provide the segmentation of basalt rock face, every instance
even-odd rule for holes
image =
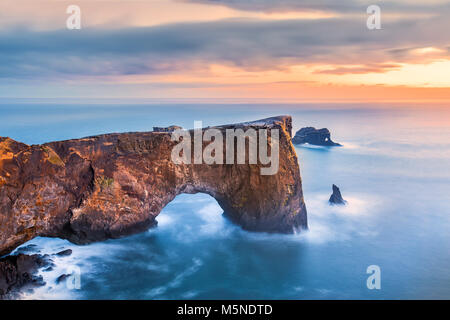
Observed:
[[[297,132],[292,140],[293,144],[301,144],[308,143],[313,145],[328,146],[341,146],[341,144],[333,142],[330,136],[330,132],[327,128],[317,129],[313,127],[306,127],[301,129]]]
[[[19,245],[37,236],[60,237],[78,244],[83,244],[122,236],[143,231],[157,224],[155,219],[165,205],[182,193],[205,193],[214,197],[230,219],[247,230],[288,233],[307,228],[306,212],[297,157],[291,141],[291,116],[282,116],[253,122],[215,127],[224,133],[226,129],[247,128],[279,129],[279,171],[274,175],[260,175],[260,169],[265,165],[259,164],[175,164],[171,159],[171,151],[178,142],[171,139],[171,132],[152,132],[109,134],[31,146],[6,138],[0,138],[0,255],[7,254]],[[203,148],[209,143],[203,141]]]

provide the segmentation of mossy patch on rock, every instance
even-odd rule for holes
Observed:
[[[41,146],[41,149],[46,153],[48,158],[46,159],[51,163],[55,165],[62,166],[66,165],[64,163],[58,155],[54,150],[47,146]]]
[[[100,187],[101,191],[103,191],[111,188],[114,182],[114,179],[109,177],[103,176],[97,176],[95,179],[96,184]]]

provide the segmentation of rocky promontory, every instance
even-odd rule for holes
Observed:
[[[170,132],[163,131],[108,134],[71,140],[53,142],[40,145],[28,145],[9,138],[0,138],[0,255],[8,254],[19,245],[37,236],[56,237],[67,239],[79,245],[122,236],[143,231],[157,224],[156,218],[164,206],[181,193],[206,193],[215,198],[227,217],[247,230],[256,231],[290,233],[307,227],[307,218],[297,157],[291,141],[291,116],[281,116],[252,122],[213,127],[225,135],[226,129],[279,129],[279,170],[273,175],[261,175],[259,171],[267,165],[259,161],[253,165],[247,161],[242,164],[175,164],[171,159],[171,151],[178,142],[173,140]],[[203,142],[204,149],[209,142]]]
[[[327,146],[343,146],[340,144],[332,141],[330,132],[327,128],[317,129],[313,127],[306,127],[297,131],[292,141],[295,144],[303,144],[307,143],[312,145]]]

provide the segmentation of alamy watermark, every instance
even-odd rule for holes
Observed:
[[[367,279],[366,283],[367,287],[370,291],[375,289],[380,290],[381,288],[381,268],[377,265],[371,265],[367,267],[366,273],[371,275],[367,278]]]
[[[260,164],[267,166],[260,168],[260,175],[273,175],[277,173],[279,168],[279,129],[260,129],[248,128],[245,132],[242,128],[232,129],[225,129],[225,138],[222,130],[215,128],[202,129],[202,121],[195,121],[193,133],[191,136],[191,131],[180,129],[173,131],[171,139],[178,142],[171,151],[171,161],[176,164],[206,164],[210,165],[215,164],[246,164],[248,159],[248,164]],[[209,143],[204,147],[204,142]]]
[[[75,5],[71,5],[67,7],[66,12],[66,13],[71,15],[66,19],[66,25],[67,29],[72,30],[77,30],[81,29],[81,10],[79,6]]]
[[[72,290],[77,290],[81,289],[81,271],[80,267],[74,265],[70,265],[66,270],[66,274],[68,275],[65,280],[67,289]]]
[[[370,5],[367,9],[366,11],[369,16],[366,23],[368,29],[371,30],[377,30],[381,29],[381,8],[377,5]]]

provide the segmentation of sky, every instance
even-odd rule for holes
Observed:
[[[364,0],[85,0],[0,0],[0,98],[98,98],[175,99],[181,101],[207,100],[221,102],[229,100],[238,101],[298,102],[347,101],[450,101],[450,0],[387,0],[379,2]],[[74,4],[81,8],[81,30],[70,30],[66,28],[67,7]],[[367,7],[374,4],[381,8],[381,29],[370,30],[367,26]]]

